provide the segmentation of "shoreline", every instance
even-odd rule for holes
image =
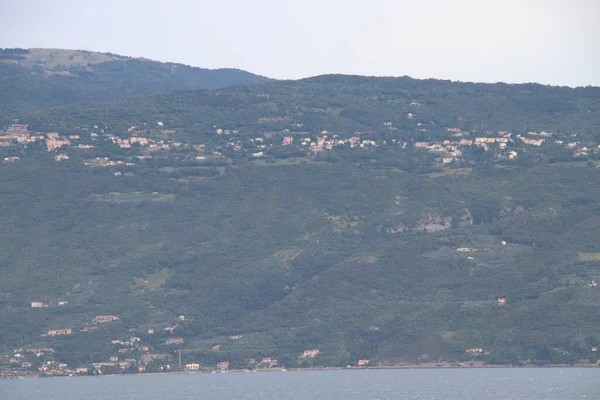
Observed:
[[[449,364],[445,365],[415,364],[400,364],[402,365],[379,366],[360,367],[356,366],[344,367],[321,367],[299,368],[244,369],[218,370],[192,371],[147,372],[137,373],[107,374],[77,375],[52,375],[48,376],[38,375],[15,375],[10,377],[0,376],[0,380],[14,380],[56,378],[102,377],[158,375],[189,374],[212,374],[235,373],[260,373],[316,371],[353,370],[396,370],[419,369],[479,369],[483,368],[492,369],[519,368],[526,369],[537,368],[541,369],[558,368],[600,368],[599,364],[578,364],[574,365],[566,364],[522,365],[498,364],[466,365]]]

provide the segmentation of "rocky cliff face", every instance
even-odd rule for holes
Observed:
[[[468,208],[464,208],[464,209],[460,215],[458,216],[458,220],[457,225],[460,226],[469,226],[473,225],[473,218]]]
[[[420,220],[411,230],[415,232],[429,232],[427,233],[442,231],[451,228],[453,219],[451,216],[443,217],[438,214],[429,214]]]
[[[519,206],[514,207],[514,209],[508,206],[503,207],[501,211],[500,212],[500,216],[503,217],[519,214],[525,211],[524,207],[521,205],[517,205]]]
[[[397,224],[391,227],[380,229],[388,233],[393,234],[405,232],[422,232],[431,233],[451,229],[454,220],[457,226],[468,226],[473,225],[473,218],[468,208],[464,208],[454,219],[452,216],[443,216],[438,213],[430,213],[421,218],[414,226],[408,226],[402,223]]]

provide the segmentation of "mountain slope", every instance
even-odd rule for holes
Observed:
[[[481,171],[467,177],[432,178],[346,165],[267,167],[229,170],[223,175],[191,184],[145,168],[133,168],[134,175],[116,180],[112,173],[80,170],[75,162],[45,169],[29,163],[4,167],[1,204],[11,212],[2,224],[2,334],[6,346],[38,342],[40,333],[66,325],[79,329],[99,314],[119,314],[123,328],[160,329],[181,313],[188,319],[175,330],[192,347],[204,347],[203,337],[219,343],[222,335],[244,334],[261,344],[240,342],[223,347],[237,358],[271,351],[295,365],[295,355],[307,348],[321,348],[320,364],[343,365],[365,357],[384,363],[413,360],[462,359],[466,348],[483,347],[489,352],[488,361],[507,362],[562,360],[558,355],[545,360],[546,349],[560,347],[576,360],[590,355],[588,348],[600,339],[597,327],[599,292],[588,285],[599,278],[596,261],[583,261],[581,254],[598,254],[595,240],[600,224],[598,202],[583,204],[576,199],[593,197],[600,181],[600,169],[555,166],[495,172]],[[437,215],[459,219],[467,212],[474,213],[474,222],[435,233],[387,233],[386,228],[399,224],[398,215],[411,210],[404,221]],[[524,205],[523,213],[507,214],[496,221],[481,219],[478,192],[499,206],[494,213]],[[111,201],[111,193],[165,193],[174,196],[166,201]],[[72,339],[46,342],[68,344],[61,356],[75,362],[71,354],[81,354],[87,340],[81,332]],[[32,300],[53,303],[66,298],[72,305],[69,312],[62,309],[24,310]],[[507,298],[507,305],[496,304],[499,297]],[[398,206],[397,195],[405,200]]]
[[[315,133],[324,130],[346,136],[359,132],[373,132],[415,140],[426,140],[447,135],[449,127],[478,132],[495,131],[527,132],[544,130],[563,134],[577,133],[587,140],[596,140],[600,131],[600,87],[581,88],[553,87],[534,84],[511,85],[503,84],[480,84],[432,80],[418,80],[407,77],[395,78],[382,78],[330,75],[294,81],[281,81],[209,91],[186,91],[159,95],[141,99],[76,105],[27,115],[28,122],[37,128],[47,128],[43,123],[51,121],[56,130],[89,124],[110,127],[117,133],[134,125],[163,121],[173,128],[190,133],[189,138],[213,136],[215,126],[238,130],[241,136],[249,136],[265,132]]]
[[[187,89],[215,89],[235,85],[265,82],[267,78],[236,69],[224,69],[210,70],[172,63],[164,63],[148,60],[80,50],[46,49],[0,49],[0,103],[4,109],[21,109],[42,108],[85,101],[109,100]]]
[[[114,101],[83,103],[18,114],[20,124],[5,128],[0,155],[0,255],[0,345],[5,353],[24,346],[52,346],[55,359],[77,366],[121,356],[121,343],[135,334],[148,349],[132,346],[132,358],[149,352],[172,355],[179,345],[186,350],[182,360],[209,366],[229,360],[232,367],[248,368],[248,359],[275,358],[287,366],[343,366],[367,359],[382,365],[410,362],[569,363],[598,360],[600,252],[597,241],[600,227],[598,132],[600,103],[599,88],[559,88],[536,85],[488,85],[404,78],[326,76],[297,81],[274,82],[208,91],[187,91]],[[118,315],[118,322],[94,323],[96,315]],[[73,328],[72,335],[47,336],[49,330]],[[309,349],[321,350],[315,358],[299,356]],[[49,307],[31,307],[32,302],[45,302]]]

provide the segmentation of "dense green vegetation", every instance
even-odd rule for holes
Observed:
[[[122,149],[99,140],[85,157],[72,150],[70,159],[59,162],[38,143],[0,150],[0,156],[21,156],[18,162],[0,164],[0,352],[23,346],[48,346],[56,349],[55,358],[75,366],[108,359],[117,349],[110,341],[136,335],[155,352],[171,353],[183,346],[183,361],[212,365],[228,359],[233,367],[245,367],[248,358],[274,357],[287,366],[354,365],[361,358],[377,363],[483,360],[492,363],[573,363],[583,360],[596,361],[600,337],[600,288],[593,284],[600,280],[600,199],[600,176],[595,149],[600,138],[600,88],[563,88],[534,85],[476,84],[429,80],[332,76],[213,90],[187,91],[107,101],[123,82],[100,95],[98,81],[61,86],[56,90],[78,90],[87,104],[31,103],[31,95],[52,96],[24,67],[8,66],[2,77],[4,105],[26,104],[26,109],[1,112],[3,122],[16,117],[34,130],[78,133],[95,125],[109,134],[125,137],[130,126],[164,122],[178,141],[206,144],[206,154],[218,150],[225,155],[200,161],[182,156],[183,150],[153,153],[152,158],[136,158],[136,149]],[[416,141],[446,139],[450,127],[485,135],[487,131],[549,131],[590,144],[587,157],[577,158],[552,142],[526,150],[519,147],[519,159],[508,161],[476,147],[465,149],[464,165],[440,165],[432,155],[410,147]],[[225,147],[227,141],[263,136],[268,138],[323,130],[346,136],[363,130],[379,140],[408,141],[408,147],[341,148],[309,157],[297,148],[277,148],[260,162]],[[129,73],[141,74],[136,95],[153,92],[156,63],[127,59]],[[96,331],[82,332],[96,315],[119,315],[119,321],[103,324]],[[84,165],[90,158],[107,156],[134,164],[125,166]],[[121,69],[123,60],[94,64],[94,72]],[[73,328],[72,336],[43,336],[49,329]],[[321,349],[317,358],[298,359],[305,349]],[[184,337],[184,346],[165,345],[166,338]],[[215,135],[216,128],[239,131],[226,138]],[[34,300],[52,305],[47,308],[30,308]],[[482,354],[467,354],[469,348],[483,348]],[[18,52],[0,53],[3,57],[22,57]],[[57,307],[58,300],[68,300],[68,305]],[[186,85],[195,78],[180,76]]]
[[[122,329],[167,326],[176,315],[185,314],[189,319],[176,333],[193,343],[207,337],[218,342],[221,335],[247,334],[260,344],[236,343],[231,354],[274,351],[294,366],[296,354],[307,348],[321,348],[323,364],[345,364],[359,358],[375,358],[382,361],[449,358],[464,359],[466,347],[482,347],[491,354],[484,358],[497,362],[558,362],[559,358],[545,359],[554,347],[564,350],[572,362],[591,355],[589,348],[600,340],[597,324],[598,289],[587,286],[598,277],[599,262],[580,257],[580,253],[596,253],[600,205],[596,199],[600,169],[581,166],[546,165],[530,168],[475,169],[471,175],[439,178],[339,164],[309,166],[228,168],[225,174],[203,183],[183,184],[153,169],[138,166],[133,177],[115,177],[110,173],[84,170],[73,164],[48,165],[42,159],[3,167],[1,178],[3,217],[1,246],[3,272],[1,326],[4,347],[36,342],[45,330],[86,324],[97,314],[120,314]],[[468,208],[475,222],[436,233],[386,233],[386,228],[435,214],[459,218]],[[122,201],[96,201],[96,195],[133,192],[173,194],[172,201],[161,202],[131,195]],[[53,302],[65,297],[74,305],[66,309],[24,310],[32,300]],[[82,353],[77,346],[88,346],[90,333],[79,333],[68,340],[68,352]],[[505,306],[495,304],[498,297],[508,298]],[[455,251],[462,247],[477,249],[467,253]],[[513,212],[520,205],[525,211]]]
[[[266,132],[319,132],[323,129],[346,136],[358,131],[379,133],[383,137],[396,137],[418,141],[438,138],[447,134],[447,128],[452,127],[485,135],[486,131],[509,131],[517,133],[543,130],[560,134],[578,133],[580,140],[599,141],[600,123],[600,87],[575,88],[554,87],[531,84],[516,85],[463,83],[438,80],[416,80],[408,77],[394,78],[375,78],[329,75],[295,81],[272,82],[259,85],[240,86],[212,91],[187,91],[114,102],[72,105],[27,116],[27,120],[39,129],[71,129],[75,126],[96,125],[109,128],[118,134],[133,125],[163,121],[170,127],[183,129],[191,140],[214,134],[214,126],[238,131],[243,136]],[[390,122],[395,129],[388,129],[382,122]]]

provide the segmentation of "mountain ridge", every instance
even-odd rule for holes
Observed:
[[[129,56],[106,52],[99,52],[82,49],[40,48],[18,49],[20,48],[0,48],[0,63],[18,63],[25,66],[32,67],[35,65],[43,65],[49,68],[62,67],[67,67],[75,65],[80,65],[97,64],[110,61],[119,61],[136,60],[163,64],[171,66],[179,66],[210,71],[224,70],[241,71],[245,71],[239,68],[231,67],[222,67],[210,69],[177,62],[166,62],[154,60],[150,58]],[[272,79],[260,75],[249,73],[267,80]]]
[[[213,70],[173,63],[165,63],[139,58],[133,58],[106,53],[100,53],[77,50],[43,49],[0,49],[0,107],[4,109],[20,110],[46,108],[86,101],[103,101],[136,97],[187,89],[215,89],[229,86],[265,82],[271,79],[237,69],[217,69]]]

